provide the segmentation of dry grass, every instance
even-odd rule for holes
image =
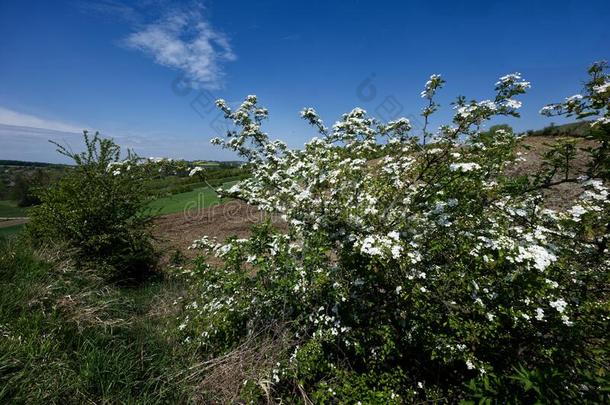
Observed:
[[[64,314],[66,318],[75,323],[80,330],[92,325],[107,327],[125,326],[131,323],[131,319],[126,319],[114,316],[114,309],[122,304],[121,300],[115,296],[117,294],[108,287],[104,287],[98,291],[86,291],[73,295],[66,295],[58,299],[57,304],[57,309]]]
[[[172,378],[184,364],[193,364],[192,354],[181,350],[176,332],[173,297],[184,293],[186,287],[177,281],[161,277],[148,280],[137,286],[124,286],[110,283],[93,268],[83,268],[65,257],[66,250],[45,248],[35,254],[27,245],[12,241],[1,246],[0,263],[3,267],[0,283],[0,337],[0,357],[0,403],[187,403],[186,395],[193,390]],[[171,308],[158,308],[170,304]]]
[[[281,325],[275,325],[260,331],[246,339],[239,347],[223,355],[191,366],[185,373],[184,381],[190,386],[196,386],[196,391],[193,396],[193,401],[197,403],[226,404],[239,403],[240,395],[245,381],[256,384],[265,394],[267,403],[274,403],[271,379],[271,371],[276,365],[279,360],[286,357],[288,351],[294,344],[294,338],[288,334],[287,329]]]

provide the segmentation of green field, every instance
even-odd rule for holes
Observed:
[[[27,208],[18,207],[14,201],[4,200],[0,200],[0,217],[23,217],[27,216]]]
[[[20,225],[9,226],[11,227],[0,228],[0,237],[9,237],[15,235],[20,232],[23,228],[25,224],[18,224]]]
[[[209,187],[202,187],[189,192],[182,193],[160,198],[150,203],[149,206],[155,214],[160,215],[181,212],[185,210],[190,210],[204,208],[231,200],[227,198],[219,198],[214,190]],[[223,183],[222,187],[227,188],[238,182],[236,181]]]
[[[160,198],[149,204],[150,208],[159,215],[181,212],[185,209],[192,209],[205,208],[210,206],[228,201],[229,199],[220,199],[212,188],[208,187],[199,187],[192,191],[172,195]],[[10,218],[15,217],[23,217],[27,216],[27,208],[18,207],[14,201],[4,200],[0,200],[0,217]],[[18,226],[0,229],[0,235],[4,235],[16,233],[23,226]],[[229,187],[238,181],[232,181],[223,183],[222,187]]]

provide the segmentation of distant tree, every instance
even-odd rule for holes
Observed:
[[[0,180],[0,198],[4,198],[6,195],[8,190],[6,185],[4,181]]]
[[[17,201],[17,204],[21,207],[27,207],[39,204],[40,203],[40,199],[38,195],[41,189],[49,186],[53,182],[54,178],[49,171],[37,167],[37,169],[20,173],[16,176],[13,187],[11,189],[11,198]]]

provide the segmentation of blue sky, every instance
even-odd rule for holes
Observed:
[[[443,107],[435,124],[447,122],[451,112],[449,104],[459,93],[469,98],[491,98],[496,77],[518,70],[533,87],[523,99],[522,119],[505,119],[518,130],[543,127],[551,121],[537,114],[541,106],[578,92],[590,62],[610,58],[610,2],[601,0],[581,1],[394,1],[233,1],[180,2],[161,0],[121,1],[52,1],[7,0],[0,2],[0,159],[63,161],[46,140],[65,141],[78,150],[80,129],[98,130],[142,155],[192,159],[234,159],[231,154],[211,146],[209,140],[223,129],[217,111],[210,109],[209,98],[223,98],[232,103],[256,93],[272,115],[265,130],[274,138],[285,139],[292,147],[299,147],[315,134],[299,117],[299,111],[305,106],[314,106],[328,124],[358,105],[379,118],[416,117],[424,104],[418,94],[431,73],[440,73],[448,82],[439,99]]]

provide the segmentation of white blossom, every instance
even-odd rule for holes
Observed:
[[[564,312],[567,305],[567,303],[564,299],[560,298],[560,299],[554,301],[550,301],[549,303],[551,307],[555,308],[558,312],[562,313]]]
[[[450,170],[453,171],[459,171],[466,172],[473,171],[481,169],[480,165],[476,163],[454,163],[450,165]]]
[[[197,166],[190,170],[189,175],[191,177],[195,175],[195,174],[204,170],[203,167]]]
[[[602,94],[600,93],[604,93],[610,89],[610,81],[608,81],[603,84],[594,86],[593,89],[596,92]]]

